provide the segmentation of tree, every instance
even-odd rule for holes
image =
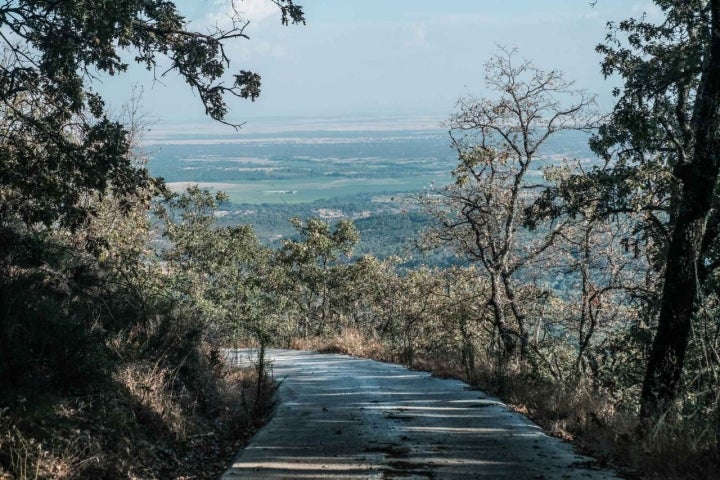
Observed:
[[[179,74],[199,96],[208,116],[225,123],[227,95],[254,100],[260,93],[260,76],[245,69],[236,74],[229,86],[222,79],[229,65],[224,44],[235,39],[248,38],[245,29],[248,23],[236,12],[228,29],[217,27],[205,33],[189,30],[187,21],[172,2],[160,0],[122,0],[110,2],[87,0],[4,0],[0,5],[0,45],[3,55],[0,67],[0,228],[18,221],[28,225],[60,225],[77,228],[93,213],[78,200],[84,191],[112,192],[121,196],[152,181],[146,171],[131,164],[127,130],[118,122],[108,119],[103,100],[91,87],[97,73],[120,74],[128,68],[122,57],[123,51],[134,55],[134,60],[156,74],[162,57],[169,61],[169,67],[162,75],[172,72]],[[304,22],[302,8],[290,0],[271,0],[280,7],[283,24]]]
[[[257,368],[259,373],[258,398],[262,391],[265,371],[265,348],[281,329],[279,319],[286,306],[277,286],[281,284],[281,269],[272,264],[271,251],[260,244],[251,225],[218,227],[215,215],[221,202],[228,199],[222,192],[214,194],[194,186],[182,194],[175,194],[158,208],[158,214],[165,224],[164,234],[171,242],[171,247],[163,253],[179,304],[187,312],[197,312],[193,316],[199,324],[198,330],[214,345],[238,345],[240,340],[255,340],[260,348]]]
[[[295,217],[291,221],[301,238],[295,240],[291,239],[285,241],[282,248],[278,253],[278,262],[286,266],[290,280],[303,316],[305,316],[305,323],[302,327],[302,335],[307,335],[310,324],[314,320],[316,333],[322,333],[326,327],[331,313],[330,297],[330,287],[342,277],[342,265],[336,264],[340,253],[349,256],[360,237],[351,220],[342,220],[333,227],[327,222],[317,218],[311,218],[304,222]]]
[[[237,13],[228,29],[215,28],[206,33],[191,31],[173,2],[160,0],[124,0],[99,2],[91,0],[0,0],[0,229],[0,351],[0,377],[11,376],[21,382],[35,375],[87,378],[91,365],[103,365],[109,357],[105,340],[113,333],[147,321],[152,315],[143,304],[153,295],[136,289],[140,275],[150,284],[155,280],[142,256],[147,209],[161,182],[152,179],[133,149],[133,126],[111,119],[100,96],[93,91],[93,82],[100,73],[116,75],[128,69],[122,58],[130,57],[153,72],[163,64],[184,79],[198,93],[207,114],[219,121],[225,121],[227,96],[255,99],[260,91],[260,76],[241,70],[227,86],[223,79],[230,62],[224,51],[227,42],[245,37],[246,24]],[[289,0],[276,0],[284,23],[303,21],[301,8]],[[136,279],[118,278],[131,273],[137,271]]]
[[[648,241],[654,255],[654,266],[663,278],[657,300],[657,328],[649,355],[641,396],[641,415],[645,418],[654,418],[666,411],[677,397],[694,316],[702,302],[704,286],[718,266],[718,235],[720,223],[717,182],[720,163],[720,0],[655,0],[665,16],[657,25],[642,17],[610,25],[606,43],[597,48],[605,56],[602,65],[605,75],[619,74],[624,79],[624,86],[614,92],[618,99],[612,114],[591,142],[591,147],[605,159],[606,165],[580,178],[573,178],[555,192],[572,199],[571,204],[578,205],[592,201],[599,204],[597,215],[605,217],[640,213],[634,242]]]
[[[524,211],[534,197],[533,192],[544,186],[528,178],[546,140],[564,131],[590,128],[594,98],[582,91],[577,90],[556,71],[542,71],[529,62],[515,60],[516,50],[502,49],[486,65],[486,83],[496,96],[481,99],[470,97],[459,101],[459,112],[452,116],[449,123],[452,144],[459,156],[459,164],[453,173],[456,183],[440,191],[440,208],[436,211],[442,226],[434,232],[437,242],[451,246],[460,254],[480,264],[488,276],[490,294],[486,300],[502,345],[503,356],[507,358],[519,350],[523,357],[527,352],[529,335],[526,308],[518,295],[521,287],[515,277],[551,245],[561,228],[561,223],[551,227],[538,242],[523,234]],[[542,295],[538,290],[532,293],[526,289],[523,295]]]
[[[668,15],[667,27],[676,30],[682,27],[690,35],[697,35],[705,38],[705,47],[698,59],[699,75],[689,123],[684,124],[685,112],[684,102],[690,98],[692,84],[676,82],[678,94],[679,125],[685,142],[677,140],[672,131],[667,134],[676,146],[677,156],[672,174],[679,182],[674,224],[667,250],[664,281],[657,330],[642,389],[641,406],[643,416],[656,415],[664,411],[676,396],[681,375],[702,277],[707,277],[707,266],[700,263],[708,247],[714,244],[717,233],[713,228],[708,229],[708,223],[715,207],[717,180],[720,167],[720,0],[700,3],[699,15],[687,11],[687,2],[662,2],[661,6]],[[675,19],[676,15],[680,16],[680,23]],[[714,225],[718,219],[712,219]]]

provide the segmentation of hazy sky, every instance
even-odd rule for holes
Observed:
[[[232,61],[231,70],[250,69],[261,74],[263,83],[262,96],[255,102],[231,101],[231,120],[252,122],[254,118],[273,116],[344,117],[387,115],[436,117],[441,121],[451,113],[458,98],[466,94],[483,95],[483,64],[497,50],[496,45],[518,46],[521,56],[532,59],[543,69],[560,69],[580,87],[596,92],[605,108],[612,106],[610,91],[615,83],[603,80],[594,46],[604,38],[606,22],[646,13],[658,14],[650,1],[638,0],[598,0],[594,8],[589,0],[297,0],[305,8],[307,25],[283,27],[276,7],[268,0],[246,0],[235,2],[252,22],[246,31],[252,39],[239,41],[228,48]],[[198,99],[184,83],[171,75],[154,84],[149,73],[138,68],[124,75],[105,80],[100,88],[116,106],[129,97],[133,83],[144,87],[144,109],[162,123],[195,122],[202,119],[202,107]],[[225,16],[230,0],[177,0],[180,10],[192,22],[191,27],[202,30]]]

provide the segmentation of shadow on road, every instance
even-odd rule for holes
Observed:
[[[274,479],[410,479],[503,478],[516,479],[616,479],[611,472],[587,469],[590,459],[574,454],[570,445],[545,435],[540,428],[522,416],[512,412],[496,398],[471,390],[463,382],[434,378],[426,373],[411,371],[401,366],[342,356],[271,349],[268,353],[275,378],[282,380],[275,414],[270,422],[238,456],[223,478]],[[250,351],[233,352],[235,362],[248,362]]]

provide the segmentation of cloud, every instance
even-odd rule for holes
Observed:
[[[205,15],[201,22],[209,27],[216,26],[223,28],[227,28],[232,25],[233,19],[246,21],[250,21],[253,24],[262,23],[271,17],[279,16],[278,7],[268,0],[214,0],[210,12]]]
[[[245,38],[226,43],[227,52],[232,56],[240,55],[246,59],[263,58],[282,58],[287,56],[287,48],[275,39],[273,33],[282,28],[280,20],[280,13],[278,7],[269,0],[214,0],[208,2],[210,9],[199,22],[201,26],[211,31],[218,28],[226,31],[236,27],[243,27],[244,23],[249,22],[244,33],[251,37],[248,42]]]
[[[270,18],[279,16],[278,7],[268,0],[235,0],[234,2],[237,10],[245,18],[257,24]]]

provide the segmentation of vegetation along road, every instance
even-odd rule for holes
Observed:
[[[592,469],[592,459],[576,455],[570,445],[544,434],[540,428],[499,401],[458,381],[441,379],[396,365],[345,356],[283,350],[270,350],[268,354],[276,380],[280,381],[276,411],[272,419],[237,457],[222,479],[361,479],[407,478],[425,479],[485,478],[542,479],[617,479],[611,472]],[[246,361],[251,352],[238,350],[239,361]]]

